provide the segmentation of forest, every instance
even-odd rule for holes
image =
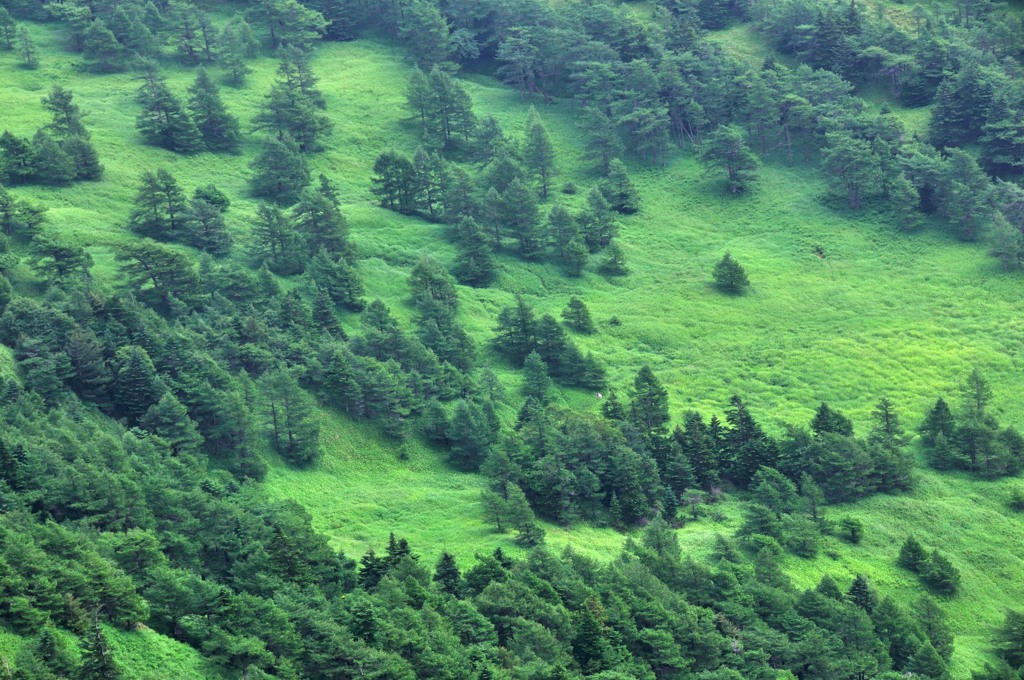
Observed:
[[[1024,4],[1017,2],[845,0],[40,0],[0,0],[0,448],[0,679],[341,678],[488,680],[877,680],[915,679],[1020,680],[1024,675],[1024,405],[1019,372],[1024,251]]]

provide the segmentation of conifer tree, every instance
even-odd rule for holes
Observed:
[[[612,240],[606,250],[604,259],[600,263],[599,268],[600,272],[609,276],[623,276],[628,274],[629,270],[625,261],[625,252],[616,240]]]
[[[176,180],[167,170],[161,168],[155,172],[147,170],[143,173],[128,221],[128,227],[137,234],[163,240],[173,239],[179,236],[185,228],[188,208],[185,197]]]
[[[249,181],[252,194],[257,197],[267,198],[281,205],[289,205],[295,202],[310,180],[310,172],[306,160],[293,140],[288,135],[280,139],[273,137],[265,137],[260,150],[249,166],[253,173]]]
[[[581,276],[590,258],[590,251],[583,237],[577,234],[568,241],[562,253],[566,268],[571,276]],[[605,263],[602,263],[602,270],[606,273],[618,272],[626,273],[624,262],[620,257],[621,250],[617,253],[611,251],[607,259],[611,270],[606,271],[603,267]]]
[[[514,179],[501,196],[500,211],[503,230],[508,237],[516,240],[518,254],[525,259],[532,259],[540,256],[543,251],[543,241],[540,230],[537,202],[533,191],[518,179]]]
[[[96,18],[91,22],[82,35],[82,49],[84,57],[90,70],[102,73],[118,72],[125,69],[124,49],[102,19]]]
[[[115,356],[115,377],[113,389],[114,404],[119,413],[127,417],[132,422],[138,421],[152,405],[156,404],[166,390],[146,350],[138,346],[127,346],[118,350]]]
[[[363,284],[353,266],[340,256],[329,253],[322,248],[310,261],[306,269],[308,276],[315,286],[326,293],[334,303],[352,311],[361,311],[365,305],[364,295],[365,291]]]
[[[607,175],[601,186],[601,190],[612,209],[622,214],[635,214],[639,208],[639,198],[637,190],[627,173],[625,165],[621,160],[614,158],[609,163]]]
[[[6,7],[0,5],[0,34],[3,38],[3,48],[9,51],[14,50],[14,42],[17,30],[17,26],[15,21]]]
[[[203,148],[203,139],[195,123],[183,107],[179,99],[171,92],[163,78],[156,72],[155,67],[150,67],[143,76],[144,81],[138,93],[138,99],[143,108],[136,120],[136,127],[145,139],[147,143],[180,153],[195,153]]]
[[[547,131],[535,108],[531,106],[528,114],[523,151],[523,162],[535,175],[540,185],[542,198],[547,199],[551,177],[554,172],[554,148]]]
[[[232,238],[228,230],[222,211],[214,204],[202,198],[196,198],[191,199],[183,218],[183,232],[187,243],[216,257],[226,256],[230,251],[232,244]]]
[[[23,66],[27,69],[33,70],[39,68],[38,51],[31,35],[25,26],[18,27],[18,34],[19,50]]]
[[[32,179],[37,182],[49,185],[64,185],[69,183],[77,177],[77,169],[73,160],[53,137],[45,129],[38,129],[32,140]]]
[[[540,404],[545,404],[548,399],[548,394],[551,388],[551,382],[546,364],[537,352],[533,351],[525,359],[523,368],[524,378],[522,391],[527,400],[533,400]]]
[[[173,454],[193,453],[204,443],[195,423],[189,416],[187,410],[175,396],[168,391],[162,396],[158,402],[152,405],[140,419],[140,426],[160,437],[169,445]]]
[[[715,266],[713,273],[716,285],[719,289],[732,294],[741,294],[745,288],[749,286],[749,280],[742,266],[732,258],[731,254],[727,252],[723,257]]]
[[[266,373],[260,381],[268,427],[275,451],[288,461],[298,465],[308,465],[316,461],[320,454],[319,439],[319,426],[314,409],[315,403],[311,396],[302,389],[288,368],[280,367]]]
[[[723,125],[706,137],[699,159],[709,171],[721,169],[725,171],[729,192],[735,194],[746,192],[758,177],[757,173],[760,163],[757,158],[747,147],[743,129],[735,125]]]
[[[220,61],[226,71],[225,79],[227,83],[234,87],[240,87],[244,85],[246,76],[252,72],[252,68],[246,63],[246,59],[250,57],[253,50],[251,30],[242,18],[240,21],[234,20],[226,24],[222,30],[219,40],[220,46]]]
[[[589,311],[585,303],[581,299],[576,296],[571,296],[567,306],[562,312],[561,316],[568,326],[578,333],[589,335],[594,333],[596,329],[591,318]]]
[[[454,225],[454,240],[459,251],[453,269],[453,273],[460,282],[467,285],[483,287],[491,283],[496,275],[497,265],[491,249],[490,240],[476,221],[470,216],[464,216]]]
[[[227,111],[220,97],[219,90],[205,69],[199,69],[194,83],[189,89],[188,109],[208,151],[236,152],[240,141],[239,121]]]
[[[299,201],[293,209],[292,216],[297,229],[304,235],[309,253],[316,253],[322,249],[336,257],[349,258],[351,249],[348,240],[348,225],[344,216],[325,176],[320,175],[321,183],[317,188],[307,187],[300,196]]]
[[[306,261],[306,253],[305,246],[290,219],[278,206],[271,204],[260,204],[257,209],[257,216],[251,232],[251,253],[258,264],[268,266],[270,270],[279,275],[289,275],[301,273],[305,269]]]
[[[82,648],[82,662],[78,676],[82,680],[120,680],[123,676],[121,669],[114,658],[113,653],[105,636],[100,627],[98,621],[94,621],[84,636]]]
[[[462,577],[457,565],[454,557],[448,552],[443,552],[435,569],[432,581],[437,583],[442,592],[444,592],[457,598],[461,596],[463,588]]]

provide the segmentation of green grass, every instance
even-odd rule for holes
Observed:
[[[666,384],[676,418],[690,408],[715,413],[737,392],[774,433],[786,422],[807,422],[820,400],[851,414],[862,433],[872,405],[882,394],[892,399],[912,427],[937,395],[955,396],[957,384],[974,365],[986,372],[995,390],[994,410],[1003,421],[1024,425],[1019,373],[1024,340],[1019,275],[1004,275],[982,247],[957,243],[932,226],[920,234],[901,234],[885,215],[845,213],[823,203],[824,183],[815,168],[768,165],[752,194],[734,199],[687,154],[679,152],[662,168],[631,167],[643,201],[641,214],[622,220],[622,237],[632,275],[611,281],[588,270],[582,278],[570,281],[553,264],[526,264],[504,256],[498,285],[487,290],[461,289],[462,321],[480,344],[482,362],[495,366],[513,399],[520,380],[486,346],[497,312],[520,292],[541,312],[559,313],[571,294],[583,296],[600,328],[598,335],[577,340],[607,363],[611,384],[624,391],[641,365],[648,363]],[[275,461],[260,492],[273,499],[296,499],[308,508],[318,529],[352,557],[385,542],[389,530],[406,536],[430,563],[445,549],[467,562],[476,550],[516,547],[483,524],[479,506],[480,477],[449,471],[439,452],[412,443],[406,460],[373,428],[333,413],[323,413],[324,460],[310,470],[292,470]],[[43,62],[40,71],[22,71],[11,53],[0,53],[1,127],[29,136],[44,117],[39,101],[51,83],[69,84],[84,111],[106,170],[104,181],[60,189],[18,188],[15,193],[49,206],[49,224],[91,248],[101,280],[116,277],[111,248],[132,238],[123,228],[138,175],[146,168],[167,167],[187,189],[212,181],[232,197],[231,226],[242,244],[256,203],[246,197],[247,166],[257,142],[248,134],[241,156],[180,156],[142,145],[134,129],[136,83],[129,74],[98,76],[76,71],[77,56],[59,51],[59,34],[50,26],[31,26]],[[958,634],[956,677],[985,657],[989,638],[1004,606],[1024,604],[1021,522],[1001,511],[997,497],[1007,486],[924,472],[913,495],[876,498],[838,510],[864,519],[867,537],[862,547],[835,546],[839,559],[790,560],[788,568],[801,585],[811,585],[823,571],[847,575],[864,570],[880,588],[910,603],[921,590],[914,580],[891,566],[895,548],[908,530],[947,553],[965,574],[964,593],[946,605]],[[314,158],[312,167],[338,183],[370,296],[383,298],[403,320],[411,317],[404,280],[409,267],[425,252],[448,264],[454,256],[439,227],[376,208],[368,186],[377,153],[391,146],[412,153],[418,138],[402,107],[402,92],[409,68],[400,49],[385,43],[362,41],[322,46],[313,58],[335,127],[328,150]],[[594,178],[582,160],[574,108],[537,103],[559,151],[557,186],[569,179],[583,187],[579,195],[553,198],[578,207]],[[476,75],[466,81],[480,114],[495,114],[511,134],[519,135],[530,103],[490,78]],[[606,529],[548,527],[550,544],[608,557],[620,548],[624,536]],[[223,89],[225,100],[246,129],[273,77],[276,62],[262,58],[244,90]],[[747,270],[753,286],[743,297],[723,296],[710,287],[711,268],[727,249]],[[738,523],[739,505],[726,505],[723,525],[704,519],[679,531],[686,552],[706,554],[717,531],[731,531]],[[715,37],[751,64],[763,59],[763,48],[746,27],[734,27]],[[557,398],[576,408],[597,408],[594,394],[564,390]],[[193,76],[186,69],[167,69],[171,87],[182,94]],[[898,113],[916,130],[926,114],[917,110]],[[357,333],[358,320],[351,315],[342,322]]]

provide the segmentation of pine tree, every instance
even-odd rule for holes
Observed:
[[[222,211],[215,205],[201,198],[193,198],[184,214],[183,221],[183,232],[187,243],[216,257],[226,256],[230,251],[232,244],[232,238],[228,230]]]
[[[125,69],[124,49],[102,19],[97,18],[91,22],[82,35],[82,50],[89,69],[96,72],[105,73],[118,72]]]
[[[438,583],[440,590],[457,598],[461,597],[463,586],[461,573],[457,565],[454,557],[448,552],[443,552],[435,569],[432,581]]]
[[[391,150],[380,153],[374,164],[371,191],[379,200],[382,207],[405,214],[413,214],[417,208],[416,192],[417,187],[416,174],[412,161],[403,155]]]
[[[185,197],[176,180],[169,172],[162,168],[154,172],[148,170],[143,173],[128,221],[128,227],[137,234],[157,239],[166,240],[177,238],[185,228],[188,209]]]
[[[17,27],[15,21],[6,7],[0,5],[0,34],[3,38],[3,48],[9,51],[14,50],[14,42]]]
[[[18,34],[19,50],[23,66],[27,69],[33,70],[39,68],[38,52],[30,33],[25,25],[18,28]]]
[[[554,172],[554,148],[547,131],[535,108],[531,106],[528,114],[525,137],[522,155],[524,164],[534,172],[541,188],[541,196],[546,200],[551,178]]]
[[[728,251],[716,265],[713,272],[714,279],[717,287],[722,290],[734,294],[741,294],[745,288],[749,286],[749,281],[745,272],[741,265],[732,258]]]
[[[309,68],[309,62],[304,53],[294,49],[281,51],[281,60],[278,70],[278,77],[266,96],[263,108],[252,120],[255,129],[274,133],[280,139],[289,136],[295,141],[301,151],[308,153],[318,151],[323,147],[323,139],[331,134],[333,125],[328,117],[320,112],[324,105],[323,95],[315,87],[316,80]]]
[[[520,366],[526,358],[535,348],[536,320],[532,309],[520,295],[514,307],[506,307],[499,313],[494,341],[496,347],[516,365]]]
[[[163,78],[151,67],[143,76],[144,82],[139,91],[138,98],[143,108],[136,120],[136,127],[145,139],[147,143],[180,153],[195,153],[203,148],[203,139],[194,121],[184,109],[179,99],[171,92]]]
[[[948,680],[949,676],[945,663],[936,651],[931,642],[925,641],[911,659],[907,666],[907,671],[911,672],[926,678],[932,678],[938,680]]]
[[[292,217],[298,230],[304,235],[310,253],[316,253],[322,249],[334,256],[349,258],[351,248],[348,242],[348,225],[344,216],[325,176],[320,175],[321,183],[317,188],[309,187],[303,191],[297,204],[293,210]]]
[[[100,627],[98,621],[94,621],[89,631],[83,636],[82,653],[82,663],[77,676],[82,680],[119,680],[123,677],[122,672],[114,658],[113,653],[105,636]]]
[[[138,421],[152,405],[156,404],[166,390],[146,350],[138,346],[127,346],[118,350],[115,356],[115,377],[113,390],[114,406],[120,414],[125,416],[132,422]]]
[[[32,142],[32,176],[33,180],[42,184],[53,185],[65,185],[76,179],[77,171],[74,161],[51,135],[42,128],[35,133]]]
[[[857,574],[847,594],[849,601],[864,610],[870,615],[878,604],[878,597],[876,592],[870,585],[867,578],[861,574]]]
[[[515,484],[509,484],[507,503],[508,523],[517,533],[517,540],[524,545],[534,546],[544,542],[544,531],[537,522],[536,517],[528,502],[526,497],[521,488]]]
[[[523,394],[527,400],[533,400],[540,404],[546,403],[551,386],[551,381],[548,375],[548,369],[540,355],[534,350],[525,359],[523,369],[524,373]]]
[[[606,250],[605,256],[599,266],[600,273],[610,276],[623,276],[628,274],[629,270],[625,261],[625,252],[616,240],[611,241]]]
[[[570,276],[581,276],[590,258],[590,251],[583,237],[578,234],[568,241],[563,250],[563,259]],[[616,253],[613,249],[609,249],[609,255],[601,266],[602,272],[607,273],[628,273],[621,257],[621,250]],[[610,269],[605,269],[606,263]]]
[[[470,216],[464,216],[454,226],[454,239],[459,252],[456,258],[453,273],[460,283],[482,287],[490,284],[496,275],[497,265],[491,249],[490,241],[478,223]]]
[[[353,266],[339,256],[330,254],[325,250],[321,249],[310,261],[306,269],[308,276],[315,286],[324,291],[334,303],[352,311],[361,311],[365,305],[364,295],[365,291],[362,281]]]
[[[594,252],[609,245],[618,234],[619,226],[615,220],[610,206],[599,189],[595,186],[588,194],[587,198],[588,208],[580,217],[581,224],[580,230],[590,251]]]
[[[199,69],[194,83],[189,89],[188,108],[196,127],[201,135],[206,148],[211,151],[236,152],[240,141],[240,132],[238,120],[227,111],[220,97],[219,90],[205,69]]]
[[[587,307],[581,299],[576,296],[571,296],[567,306],[562,312],[562,318],[570,328],[579,333],[588,335],[593,334],[596,330]]]
[[[272,443],[276,452],[288,461],[300,465],[310,465],[320,457],[319,436],[319,424],[314,410],[315,403],[311,396],[302,389],[290,371],[282,367],[268,372],[261,378],[260,383]]]
[[[250,186],[252,194],[257,197],[268,198],[282,205],[289,205],[295,202],[310,180],[310,173],[306,160],[295,143],[289,136],[283,138],[265,137],[260,150],[249,166],[254,171],[250,179]]]
[[[743,129],[735,125],[723,125],[705,139],[699,159],[709,171],[720,169],[725,171],[729,192],[735,194],[741,193],[749,189],[752,183],[758,179],[757,171],[761,163],[745,144]]]
[[[247,43],[246,36],[251,37],[251,30],[243,19],[239,21],[231,21],[224,26],[219,41],[221,47],[220,52],[220,60],[226,71],[225,81],[234,87],[241,87],[245,82],[246,76],[253,71],[246,62],[252,48],[251,44]]]
[[[607,176],[601,185],[601,190],[613,210],[625,214],[635,214],[639,209],[639,198],[637,190],[627,173],[625,165],[621,160],[614,158],[609,163]]]
[[[909,536],[904,542],[900,550],[898,561],[900,566],[916,573],[921,571],[927,560],[927,554],[922,546],[914,536]]]
[[[532,190],[519,180],[515,178],[501,195],[500,208],[500,220],[505,235],[517,241],[519,255],[525,259],[539,258],[543,251],[543,241],[540,231],[539,214],[536,198]]]
[[[251,253],[258,264],[265,264],[273,272],[280,275],[290,275],[300,273],[305,269],[306,259],[305,245],[288,217],[278,206],[271,204],[260,204],[257,209],[257,216],[251,232]]]
[[[179,455],[183,453],[195,453],[202,444],[203,440],[198,431],[196,424],[189,416],[187,410],[175,396],[169,392],[165,392],[158,402],[152,405],[139,420],[140,426],[166,441],[174,455]]]

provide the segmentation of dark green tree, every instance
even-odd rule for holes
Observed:
[[[240,141],[240,132],[238,120],[227,111],[221,99],[218,88],[205,69],[199,69],[194,83],[189,89],[188,109],[207,149],[213,151],[236,152]]]
[[[730,193],[737,194],[747,191],[758,178],[757,172],[760,164],[757,158],[747,147],[743,129],[735,125],[723,125],[706,137],[699,159],[709,171],[724,169]]]
[[[551,179],[555,169],[554,164],[555,157],[554,148],[547,131],[535,108],[531,106],[528,115],[522,153],[524,165],[534,173],[541,189],[541,196],[546,199]]]
[[[186,229],[188,207],[185,196],[175,178],[166,170],[162,168],[154,172],[148,170],[143,172],[128,220],[128,228],[140,235],[163,240],[170,240],[179,237]]]
[[[186,112],[179,99],[171,92],[163,78],[151,67],[143,74],[143,83],[139,90],[137,98],[142,106],[142,111],[136,119],[136,127],[147,143],[180,153],[194,153],[203,149],[203,138],[190,115]]]
[[[576,296],[571,296],[567,306],[561,313],[562,318],[570,328],[579,333],[589,335],[594,333],[596,329],[590,315],[589,310],[584,302]]]
[[[297,465],[310,465],[320,457],[319,434],[319,423],[316,416],[314,399],[301,388],[291,371],[282,366],[268,372],[259,380],[269,432],[275,451],[286,460]]]
[[[733,259],[730,253],[726,252],[721,259],[715,266],[713,273],[714,280],[716,285],[719,289],[732,294],[741,294],[745,288],[749,287],[749,280],[745,271],[739,263]]]
[[[258,154],[249,165],[253,172],[249,180],[251,192],[255,196],[269,199],[281,205],[289,205],[295,202],[310,180],[310,173],[307,162],[294,141],[288,135],[280,139],[273,137],[265,137]]]

